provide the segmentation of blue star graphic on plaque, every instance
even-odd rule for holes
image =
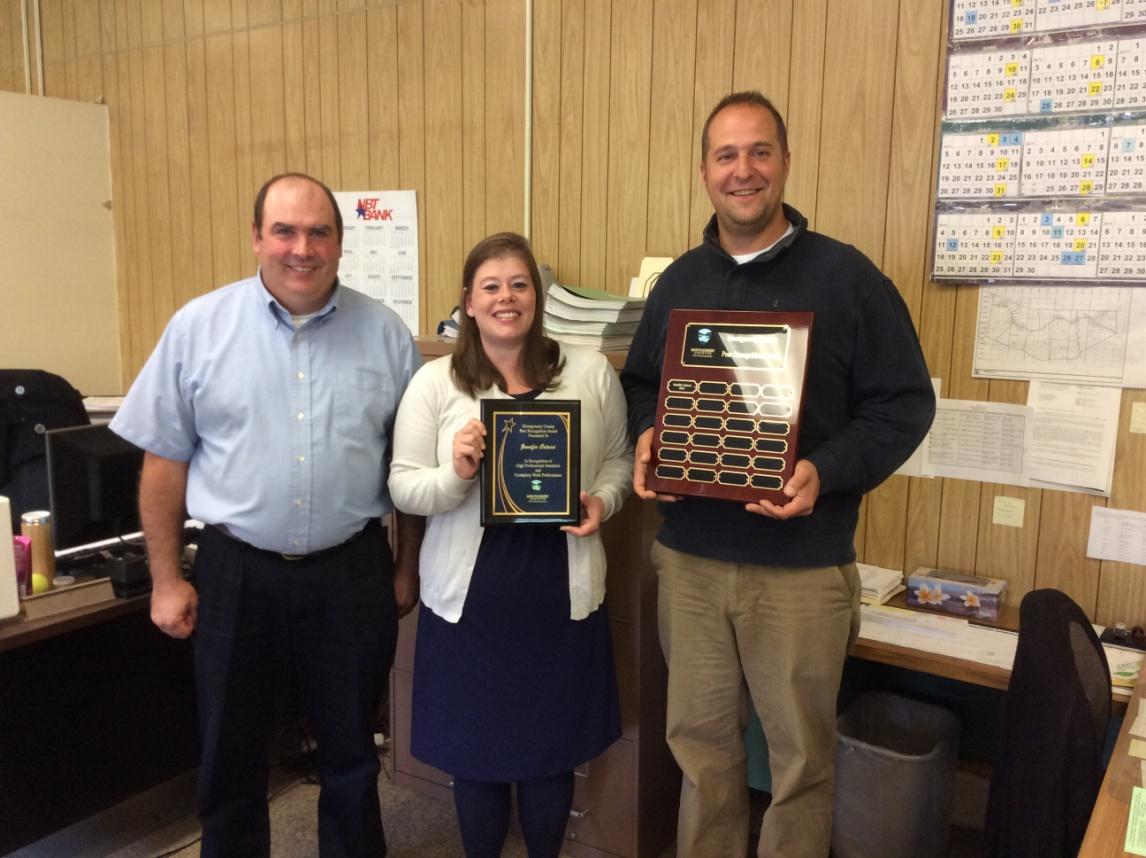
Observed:
[[[364,218],[366,210],[363,206],[359,205],[356,209],[357,216],[360,218]]]

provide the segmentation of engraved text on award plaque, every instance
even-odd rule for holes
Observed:
[[[481,518],[483,526],[498,524],[577,524],[580,520],[580,402],[573,400],[520,400],[486,399],[481,401],[483,423],[486,427],[486,451],[481,472]]]

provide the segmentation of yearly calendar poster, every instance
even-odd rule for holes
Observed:
[[[343,219],[344,233],[339,275],[340,282],[382,302],[398,313],[413,334],[419,335],[419,261],[417,212],[415,190],[402,191],[356,191],[336,192],[335,196]]]
[[[952,0],[937,189],[933,275],[937,281],[1087,285],[1118,282],[1140,285],[1146,275],[1146,32],[1146,0]]]

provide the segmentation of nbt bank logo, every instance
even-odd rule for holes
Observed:
[[[384,209],[378,207],[379,198],[359,198],[356,210],[358,219],[366,220],[393,221],[393,209]]]

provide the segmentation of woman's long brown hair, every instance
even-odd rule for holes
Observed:
[[[464,311],[478,268],[489,259],[515,257],[526,263],[535,296],[535,314],[523,344],[522,356],[523,374],[531,389],[539,390],[550,389],[558,383],[563,364],[557,343],[543,334],[544,293],[539,269],[527,239],[515,233],[501,232],[483,239],[470,251],[463,269],[461,296],[459,306],[462,310],[458,339],[451,361],[451,374],[457,387],[471,398],[495,385],[505,391],[506,381],[484,352],[476,321]]]

